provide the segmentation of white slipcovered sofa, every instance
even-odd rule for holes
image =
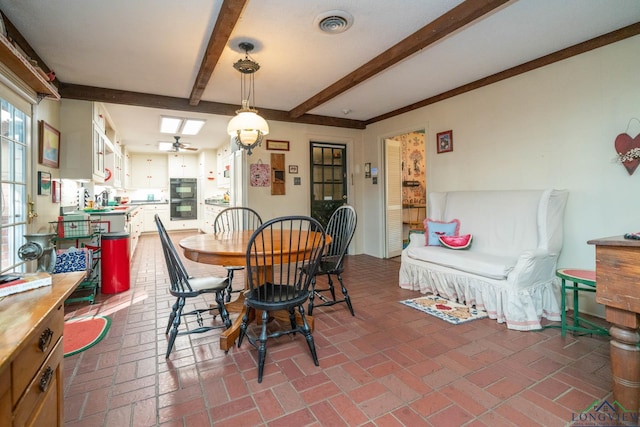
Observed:
[[[409,244],[402,252],[399,282],[401,288],[436,294],[487,311],[490,318],[495,319],[500,323],[506,322],[508,328],[518,330],[535,330],[541,328],[541,317],[560,322],[559,292],[555,272],[563,240],[563,219],[568,193],[562,190],[515,190],[511,191],[462,191],[429,193],[428,219],[447,222],[457,218],[460,222],[459,234],[473,234],[473,240],[470,249],[454,250],[441,246],[426,246],[425,234],[411,234]]]

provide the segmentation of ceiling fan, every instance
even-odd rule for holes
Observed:
[[[190,147],[188,143],[181,143],[179,140],[181,136],[174,136],[175,140],[176,141],[172,143],[168,142],[159,142],[159,149],[162,151],[167,151],[176,152],[188,150],[189,151],[196,151],[199,149]]]

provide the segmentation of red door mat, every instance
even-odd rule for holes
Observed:
[[[103,339],[109,329],[111,321],[108,317],[98,316],[89,316],[85,317],[78,317],[69,319],[65,321],[64,326],[63,344],[64,352],[64,358],[81,352],[95,345]]]

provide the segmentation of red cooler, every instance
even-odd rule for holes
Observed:
[[[111,232],[101,234],[101,286],[103,294],[113,294],[129,290],[130,286],[130,262],[129,233],[123,232]]]

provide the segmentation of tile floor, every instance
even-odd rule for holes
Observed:
[[[560,336],[558,329],[547,329],[541,332],[516,332],[487,318],[455,326],[397,303],[419,294],[398,288],[399,263],[363,255],[348,257],[344,276],[352,297],[356,316],[352,318],[344,304],[315,309],[315,337],[320,366],[314,367],[304,339],[298,336],[269,340],[263,383],[257,384],[256,351],[245,341],[240,349],[234,348],[226,354],[219,349],[217,330],[201,335],[179,336],[170,359],[165,360],[166,340],[164,331],[172,298],[168,296],[166,271],[157,235],[142,235],[133,260],[131,290],[115,295],[101,295],[93,307],[83,303],[66,306],[66,317],[99,313],[112,317],[112,327],[103,341],[84,352],[64,359],[65,426],[367,426],[521,426],[528,425],[561,426],[570,424],[573,416],[595,401],[610,398],[611,381],[608,338]],[[191,274],[224,274],[223,268],[184,261]],[[177,241],[189,234],[177,233],[171,236]],[[240,285],[244,278],[238,274],[235,284]]]

